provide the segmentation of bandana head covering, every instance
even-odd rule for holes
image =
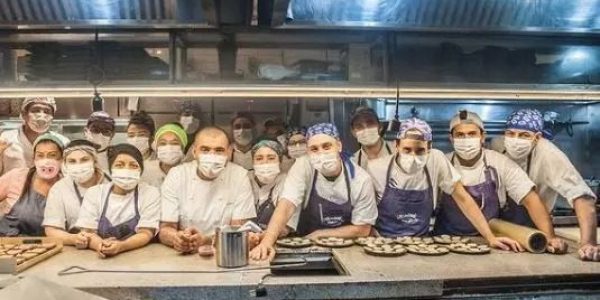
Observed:
[[[260,148],[265,147],[269,148],[275,152],[276,152],[279,157],[281,158],[283,153],[283,149],[279,142],[273,140],[267,139],[263,139],[259,141],[252,147],[251,152],[253,157],[255,154]]]
[[[112,173],[112,165],[116,159],[120,154],[126,154],[134,158],[139,165],[143,174],[144,167],[144,161],[143,156],[139,150],[135,146],[125,143],[121,143],[123,144],[119,144],[112,146],[110,146],[107,151],[108,160],[109,164],[109,169]]]
[[[289,128],[287,134],[288,141],[291,136],[299,134],[305,136],[306,134],[306,129],[305,127],[301,127],[296,126]]]
[[[109,125],[114,129],[115,127],[115,121],[107,112],[101,111],[96,111],[91,114],[88,119],[87,123],[87,127],[88,127],[93,123],[103,123]]]
[[[43,104],[49,106],[53,109],[53,113],[56,112],[56,103],[54,98],[52,97],[28,97],[30,98],[25,98],[21,105],[21,110],[22,112],[26,111],[29,105],[34,104]]]
[[[339,139],[339,134],[338,130],[334,124],[330,123],[319,123],[308,128],[306,135],[307,140],[318,134],[323,134],[328,135],[336,139]]]
[[[423,120],[416,118],[411,118],[402,122],[399,133],[397,135],[396,139],[402,139],[406,138],[407,132],[412,131],[418,131],[423,137],[423,141],[432,141],[432,130],[428,123]]]
[[[51,132],[47,132],[37,137],[33,144],[34,153],[37,146],[38,144],[45,141],[49,141],[52,142],[57,145],[60,151],[62,152],[65,147],[62,141],[55,133]]]
[[[508,118],[506,124],[506,129],[517,129],[531,131],[537,133],[542,132],[543,128],[543,116],[538,110],[534,109],[521,109],[512,113]]]
[[[84,151],[89,154],[95,159],[93,160],[97,160],[97,147],[99,146],[89,141],[81,139],[77,139],[79,140],[74,140],[69,143],[64,149],[63,154],[63,158],[65,158],[71,153],[78,150]]]
[[[168,123],[159,128],[156,133],[154,139],[156,141],[158,141],[162,135],[169,132],[175,134],[180,141],[183,149],[187,146],[188,142],[188,138],[186,133],[184,129],[180,126],[176,124],[170,123]]]

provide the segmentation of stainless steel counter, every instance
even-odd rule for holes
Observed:
[[[565,255],[535,254],[524,253],[516,254],[493,250],[491,255],[473,256],[454,254],[436,257],[425,257],[408,254],[395,258],[381,258],[366,255],[358,246],[333,251],[335,255],[348,274],[344,276],[317,276],[269,277],[265,284],[269,299],[291,298],[296,299],[349,299],[415,297],[436,297],[448,293],[449,289],[466,290],[500,282],[508,284],[522,284],[551,285],[558,281],[562,282],[584,280],[600,283],[600,263],[582,262],[576,257],[576,247],[571,247],[570,253]],[[38,276],[65,285],[85,290],[112,299],[166,298],[171,299],[242,299],[250,297],[250,292],[268,271],[262,271],[210,274],[168,274],[90,273],[62,276],[56,274],[67,266],[78,265],[89,269],[124,270],[191,270],[202,271],[219,270],[213,259],[200,258],[196,255],[183,256],[168,248],[158,244],[154,244],[147,247],[104,260],[98,258],[94,252],[88,250],[80,251],[67,246],[62,253],[24,272],[18,276]],[[11,279],[10,275],[0,276],[0,281]]]

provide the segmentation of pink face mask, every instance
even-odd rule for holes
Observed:
[[[60,170],[60,161],[52,159],[41,159],[35,161],[36,174],[41,178],[46,180],[54,178],[57,176]]]

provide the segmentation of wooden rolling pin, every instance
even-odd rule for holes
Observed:
[[[535,253],[544,253],[546,249],[547,239],[545,235],[539,230],[497,219],[493,219],[489,221],[490,227],[494,234],[511,238],[519,243],[530,252]]]

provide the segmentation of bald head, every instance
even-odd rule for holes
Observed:
[[[198,158],[198,155],[202,154],[206,154],[210,153],[229,156],[231,151],[230,146],[230,140],[228,134],[222,129],[218,127],[210,126],[202,129],[198,131],[195,135],[194,144],[194,148],[193,153],[195,158]]]

